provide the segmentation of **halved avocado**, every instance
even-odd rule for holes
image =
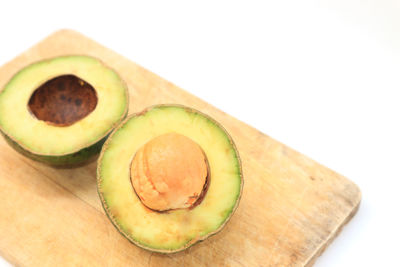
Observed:
[[[28,157],[41,162],[56,166],[63,167],[79,165],[84,163],[100,152],[102,145],[109,134],[126,116],[128,108],[128,94],[126,85],[116,73],[97,59],[87,56],[63,56],[42,61],[29,65],[13,76],[0,93],[0,130],[8,143],[19,152]]]
[[[106,213],[119,232],[134,244],[154,252],[169,253],[181,251],[221,230],[230,218],[238,205],[243,187],[243,180],[239,155],[232,139],[223,127],[209,116],[193,109],[178,105],[157,105],[128,117],[110,136],[103,147],[98,162],[97,177],[98,191]],[[147,203],[150,198],[165,200],[165,187],[171,186],[171,182],[167,185],[163,184],[163,179],[175,171],[167,168],[178,168],[178,176],[172,184],[180,183],[184,185],[191,184],[187,177],[193,177],[197,175],[196,170],[204,176],[204,168],[199,165],[188,167],[188,173],[183,173],[180,164],[187,165],[187,157],[201,165],[202,157],[198,155],[196,145],[202,150],[207,166],[207,177],[201,194],[194,196],[198,198],[191,206],[185,205],[180,208],[167,209],[165,208],[157,210],[157,205],[149,207]],[[149,194],[138,195],[137,189],[142,182],[142,189],[149,187],[148,192],[157,194],[156,196]],[[181,144],[187,148],[176,147],[177,153],[186,153],[180,157],[172,152],[174,144]],[[197,156],[188,155],[194,150]],[[158,166],[154,161],[161,162]],[[139,180],[134,181],[137,175]],[[173,159],[168,159],[172,155]]]

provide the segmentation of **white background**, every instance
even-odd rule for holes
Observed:
[[[356,216],[317,262],[315,266],[398,266],[399,211],[400,161],[400,107],[399,103],[400,77],[400,2],[387,0],[311,0],[219,2],[159,1],[146,1],[125,3],[116,1],[70,1],[59,2],[53,1],[0,1],[0,64],[4,64],[55,30],[62,28],[75,29],[160,75],[232,115],[353,180],[359,185],[363,193],[362,205]],[[5,262],[0,261],[0,266],[8,266]]]

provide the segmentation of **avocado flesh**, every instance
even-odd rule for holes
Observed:
[[[64,56],[38,62],[28,66],[17,73],[6,85],[0,93],[0,130],[7,142],[19,152],[28,157],[52,165],[61,166],[68,166],[79,165],[98,154],[105,139],[113,128],[126,116],[128,107],[128,97],[126,85],[115,72],[96,59],[88,56]],[[70,125],[61,127],[36,118],[29,109],[28,104],[36,89],[50,80],[63,75],[73,75],[87,82],[95,89],[98,103],[95,108],[90,114]]]
[[[180,251],[220,230],[230,217],[237,206],[241,193],[243,182],[239,156],[231,138],[217,122],[195,110],[179,106],[156,106],[136,115],[130,117],[116,129],[106,142],[98,162],[98,191],[104,207],[107,214],[119,231],[132,242],[139,246],[152,251],[167,253]],[[178,209],[162,213],[146,208],[135,193],[130,181],[129,170],[132,159],[136,152],[146,143],[156,137],[170,132],[174,132],[188,137],[198,144],[203,150],[208,160],[210,171],[210,177],[208,190],[201,203],[192,209]]]

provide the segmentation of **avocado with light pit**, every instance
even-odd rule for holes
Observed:
[[[128,109],[128,92],[125,84],[117,73],[98,60],[88,56],[62,56],[34,63],[24,68],[12,77],[0,93],[0,130],[6,140],[15,150],[32,159],[54,166],[65,167],[81,165],[91,160],[99,153],[106,138],[109,134],[126,116]]]
[[[158,105],[147,109],[126,119],[110,136],[103,147],[98,161],[97,178],[98,191],[106,213],[118,231],[130,241],[140,247],[154,252],[169,253],[181,251],[221,230],[231,217],[238,206],[243,186],[242,170],[238,152],[232,138],[221,125],[208,116],[196,110],[178,105]]]

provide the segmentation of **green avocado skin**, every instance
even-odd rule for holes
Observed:
[[[2,132],[2,134],[7,143],[12,147],[18,152],[27,157],[31,159],[39,162],[44,163],[53,167],[64,168],[69,168],[78,167],[86,164],[95,159],[95,158],[101,150],[102,147],[108,136],[108,135],[94,144],[81,150],[74,153],[61,156],[50,156],[33,154],[22,147]]]

